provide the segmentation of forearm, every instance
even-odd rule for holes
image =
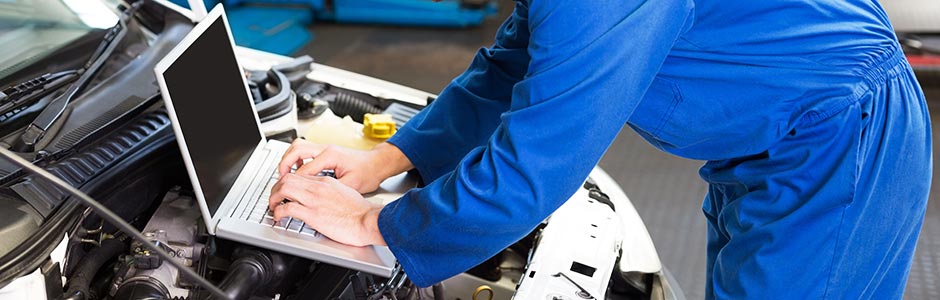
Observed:
[[[377,145],[370,151],[375,167],[376,175],[382,180],[410,170],[414,168],[414,166],[408,157],[396,146],[389,143],[385,142]]]

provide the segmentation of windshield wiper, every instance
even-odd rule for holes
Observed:
[[[78,70],[69,70],[53,73],[47,73],[38,77],[27,80],[9,87],[0,91],[0,122],[44,96],[49,92],[57,89],[74,80],[78,77]]]
[[[21,144],[18,151],[27,152],[35,150],[35,146],[44,136],[49,128],[58,121],[69,104],[89,83],[94,76],[101,68],[120,43],[126,33],[126,23],[140,5],[141,2],[137,2],[126,9],[115,26],[110,28],[88,62],[82,68],[77,71],[78,77],[77,82],[71,85],[66,92],[49,103],[26,129],[21,136]]]

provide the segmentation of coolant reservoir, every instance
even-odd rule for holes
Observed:
[[[348,116],[341,118],[334,115],[330,110],[322,114],[312,121],[306,122],[301,122],[300,127],[301,136],[307,140],[315,143],[336,145],[354,149],[369,150],[378,144],[385,141],[392,134],[369,134],[375,137],[365,136],[364,131],[365,127],[361,124],[354,121]],[[381,117],[377,118],[373,116],[380,123],[370,122],[371,126],[365,132],[387,133],[389,132],[394,133],[394,122],[391,129],[385,128]],[[376,130],[382,128],[382,130]]]

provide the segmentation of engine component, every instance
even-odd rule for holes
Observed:
[[[54,184],[55,187],[66,190],[71,195],[81,200],[85,205],[89,206],[97,213],[106,219],[110,223],[118,226],[123,233],[129,234],[136,240],[145,242],[146,247],[155,252],[164,259],[170,260],[171,264],[178,267],[188,278],[193,280],[216,295],[226,298],[219,289],[202,277],[175,260],[166,252],[154,245],[150,245],[147,238],[141,233],[115,213],[83,192],[77,189],[61,179],[26,160],[14,153],[6,149],[0,148],[0,156],[22,168]]]
[[[246,247],[240,247],[234,252],[235,261],[229,266],[229,272],[220,284],[220,288],[233,300],[240,300],[247,299],[257,293],[273,286],[284,279],[293,265],[297,265],[300,259],[265,250]]]
[[[396,125],[392,118],[392,116],[387,114],[365,114],[363,121],[363,134],[365,137],[384,140],[390,138],[396,131]]]
[[[112,299],[121,300],[127,300],[150,299],[155,300],[170,299],[169,293],[166,287],[158,281],[150,277],[136,277],[129,279],[118,289]]]
[[[395,122],[398,128],[402,127],[421,110],[418,108],[414,107],[400,103],[395,102],[390,104],[382,113],[391,115]]]
[[[315,59],[305,54],[304,56],[298,57],[290,61],[273,66],[271,69],[279,72],[285,74],[291,85],[299,86],[301,82],[306,81],[306,76],[311,70],[311,66]]]
[[[330,109],[336,115],[340,117],[350,116],[355,121],[359,123],[363,122],[364,114],[380,114],[388,104],[383,103],[384,100],[365,94],[354,91],[332,86],[328,84],[319,82],[308,82],[297,89],[298,99],[298,108],[301,118],[309,118],[319,115],[326,108],[321,108],[323,103],[327,103]]]
[[[232,264],[229,275],[223,281],[219,286],[231,299],[236,300],[246,299],[255,293],[256,291],[270,283],[273,266],[270,258],[260,253],[252,253],[254,254],[238,259]]]
[[[490,258],[467,271],[467,273],[489,281],[499,281],[503,274],[501,267],[500,267],[504,260],[505,252],[500,252]]]
[[[175,187],[165,195],[163,201],[143,230],[144,236],[179,260],[184,266],[191,266],[200,259],[205,245],[197,241],[198,220],[201,215],[195,201],[192,197],[180,196],[180,187]],[[131,248],[131,255],[134,259],[128,259],[127,272],[123,274],[119,274],[112,286],[112,295],[116,296],[123,288],[126,292],[147,287],[159,286],[169,297],[180,297],[184,298],[189,296],[191,286],[182,281],[178,270],[170,264],[164,263],[161,259],[138,242],[133,242]]]
[[[291,89],[291,85],[286,75],[276,70],[272,69],[266,72],[250,72],[248,85],[261,122],[265,122],[273,120],[288,114],[294,109],[296,95]]]
[[[327,83],[309,82],[296,89],[297,97],[298,117],[302,119],[307,119],[319,116],[329,108],[329,103],[322,99],[326,94]]]
[[[102,242],[100,247],[88,253],[79,264],[75,272],[68,282],[68,290],[63,294],[65,299],[73,300],[94,299],[98,298],[89,289],[92,280],[104,264],[113,259],[125,251],[126,245],[121,241],[117,239],[109,239]]]
[[[357,95],[351,92],[339,91],[326,98],[327,102],[330,102],[330,109],[338,116],[350,116],[354,121],[362,123],[364,114],[380,114],[383,110],[365,98]]]

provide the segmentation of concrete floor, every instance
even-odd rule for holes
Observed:
[[[701,210],[701,201],[706,189],[705,183],[696,174],[702,163],[669,155],[654,149],[629,129],[625,127],[600,163],[623,187],[645,221],[664,264],[675,276],[690,299],[702,299],[704,291],[705,247],[705,225]],[[480,27],[468,29],[436,29],[350,25],[318,24],[312,28],[316,39],[296,54],[310,54],[319,62],[380,78],[435,93],[439,91],[454,77],[463,71],[477,50],[492,43],[494,33],[509,11],[504,4],[499,18],[492,18]],[[935,175],[928,217],[923,230],[905,299],[940,299],[940,207],[939,176]],[[940,129],[940,82],[935,78],[925,83],[931,108],[935,146]],[[938,150],[934,150],[935,174],[938,169]]]

